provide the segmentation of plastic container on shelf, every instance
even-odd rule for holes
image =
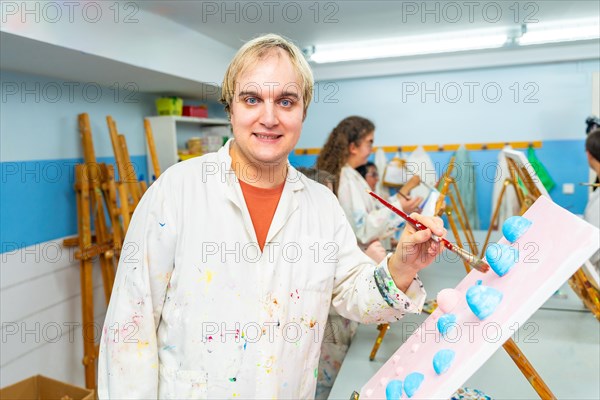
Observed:
[[[172,115],[181,116],[183,109],[183,100],[178,97],[163,97],[156,100],[156,106],[158,115]]]
[[[203,138],[197,137],[193,137],[188,140],[187,144],[187,148],[190,154],[195,155],[200,155],[205,153],[206,146],[204,142]]]
[[[187,105],[183,106],[182,114],[183,116],[187,116],[201,118],[208,118],[208,111],[207,106],[203,105],[197,106],[190,106]]]

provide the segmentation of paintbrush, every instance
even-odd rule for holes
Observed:
[[[449,250],[453,252],[466,261],[474,268],[483,273],[487,272],[490,268],[486,262],[462,248],[451,243],[446,239],[433,234],[431,238],[437,242],[442,244]],[[395,213],[401,217],[417,230],[426,230],[428,228],[382,198],[373,192],[368,190],[369,194]]]
[[[406,200],[409,201],[411,200],[411,198],[399,191],[397,193]]]
[[[596,187],[600,187],[600,183],[579,183],[580,186],[585,186]]]

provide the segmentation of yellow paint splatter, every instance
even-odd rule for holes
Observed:
[[[206,284],[210,284],[213,278],[214,274],[214,273],[212,270],[206,269],[203,274],[198,280],[198,282],[202,282],[203,280]]]
[[[137,347],[138,351],[141,350],[145,349],[144,348],[149,346],[149,342],[147,341],[138,341],[137,343]]]
[[[149,342],[147,341],[138,341],[137,343],[137,347],[138,357],[140,357],[141,359],[142,354],[142,350],[149,346]]]

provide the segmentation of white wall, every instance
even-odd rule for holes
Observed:
[[[375,145],[404,145],[576,139],[582,139],[585,126],[583,122],[589,114],[592,101],[592,74],[600,69],[597,61],[570,62],[417,74],[317,82],[315,100],[310,107],[298,147],[321,147],[331,131],[340,120],[351,115],[360,115],[371,119],[376,125]]]
[[[61,238],[1,254],[2,267],[0,271],[0,308],[2,340],[0,344],[0,388],[36,374],[41,374],[85,387],[84,370],[82,362],[83,350],[79,261],[75,260],[73,248],[63,248]],[[96,331],[100,334],[106,306],[103,293],[101,276],[98,265],[94,265],[94,302]]]

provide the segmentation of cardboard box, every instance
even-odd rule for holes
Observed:
[[[26,399],[37,400],[95,400],[94,390],[75,386],[39,375],[24,380],[7,387],[0,389],[0,399],[5,400],[22,400]]]

